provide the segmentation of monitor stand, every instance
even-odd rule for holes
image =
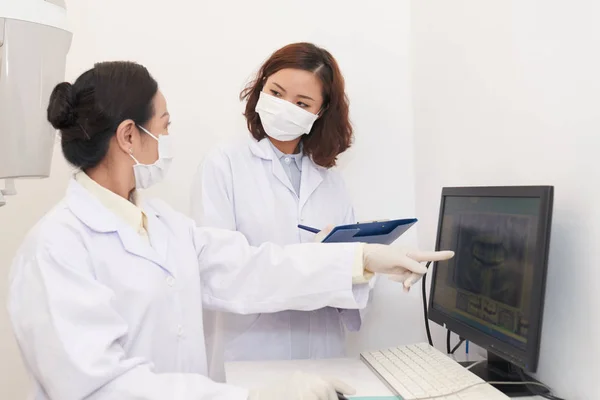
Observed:
[[[498,356],[492,353],[488,352],[488,358],[486,362],[476,365],[469,370],[487,382],[497,381],[502,382],[523,382],[523,380],[518,372],[518,367]],[[514,385],[499,385],[493,384],[494,387],[511,398],[531,396],[548,393],[547,390],[540,386]],[[539,382],[529,376],[523,375],[528,382]],[[475,363],[474,362],[461,362],[460,364],[466,367]]]

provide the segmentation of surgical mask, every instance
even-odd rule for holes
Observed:
[[[268,136],[279,141],[292,141],[310,132],[314,123],[318,119],[318,115],[313,114],[283,99],[261,92],[255,110],[259,115],[263,128]]]
[[[144,128],[140,126],[138,127],[158,142],[158,157],[157,161],[150,165],[142,164],[130,153],[131,158],[137,163],[133,167],[134,171],[135,181],[137,189],[146,189],[163,180],[168,171],[173,159],[172,139],[171,135],[160,135],[157,137]]]

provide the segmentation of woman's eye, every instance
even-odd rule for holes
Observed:
[[[275,90],[272,90],[271,88],[271,92],[273,96],[277,97],[281,97],[281,94]]]
[[[306,104],[302,102],[298,102],[296,103],[299,107],[303,108],[307,108],[310,107]]]

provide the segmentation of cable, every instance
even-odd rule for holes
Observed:
[[[562,398],[555,396],[551,394],[546,393],[538,392],[529,387],[529,391],[530,389],[535,395],[551,400],[564,400],[566,399]]]
[[[454,354],[460,347],[462,344],[466,342],[466,340],[462,338],[461,337],[459,341],[451,351],[450,354]]]
[[[451,355],[455,353],[458,349],[465,341],[465,339],[461,338],[459,338],[459,342],[451,349],[451,333],[452,333],[448,328],[447,331],[446,342],[447,354]]]
[[[479,361],[478,361],[464,368],[468,370],[469,370],[480,364],[485,363],[483,362],[487,362],[487,360],[481,360]]]
[[[550,400],[566,400],[558,397],[551,394],[551,390],[547,387],[548,393],[546,393],[538,391],[536,387],[529,387],[528,385],[528,389],[534,394],[538,396],[543,397]],[[524,373],[524,371],[520,368],[519,367],[518,373],[521,379],[524,381],[528,378],[527,377]]]
[[[422,278],[422,291],[423,309],[424,319],[426,331],[428,342],[430,346],[434,346],[433,344],[428,317],[427,299],[426,294],[426,281],[427,273]],[[428,270],[431,264],[431,261],[426,264],[426,267]]]
[[[529,385],[542,387],[549,391],[552,390],[547,386],[538,382],[508,382],[492,381],[488,382],[482,381],[462,388],[458,390],[440,395],[411,399],[414,400],[429,400],[442,398],[454,395],[465,391],[474,387],[488,384],[493,385]],[[555,398],[559,400],[565,400],[561,399]]]
[[[428,342],[430,346],[434,346],[432,338],[428,316],[428,306],[426,290],[426,280],[427,274],[424,274],[422,280],[422,292],[423,310],[424,320]],[[447,338],[447,354],[454,354],[455,352],[465,340],[461,338],[458,344],[452,349],[450,349],[450,332],[448,329]],[[431,263],[431,261],[426,264],[426,268],[429,270]]]

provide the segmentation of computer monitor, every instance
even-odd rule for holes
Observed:
[[[541,334],[553,199],[553,187],[547,186],[529,187],[465,187],[443,188],[442,195],[436,249],[454,250],[456,254],[452,260],[437,263],[432,272],[432,281],[428,318],[488,351],[488,362],[472,370],[487,381],[515,379],[514,370],[535,372],[537,368]],[[499,388],[510,395],[510,388]]]

